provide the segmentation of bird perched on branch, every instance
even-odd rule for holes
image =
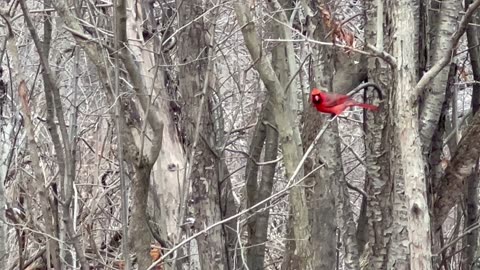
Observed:
[[[331,93],[322,91],[316,88],[313,89],[311,93],[311,101],[317,110],[317,111],[325,113],[329,113],[333,115],[339,115],[344,112],[347,108],[352,107],[360,107],[369,110],[373,111],[378,110],[378,106],[370,104],[357,102],[358,101],[353,100],[351,96],[361,90],[369,87],[370,86],[374,87],[380,99],[383,99],[383,95],[381,90],[376,84],[372,83],[365,83],[360,85],[353,90],[349,94],[345,95]]]

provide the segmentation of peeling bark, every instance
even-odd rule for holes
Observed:
[[[439,119],[441,112],[442,105],[445,99],[445,90],[447,85],[449,69],[447,68],[443,68],[432,81],[426,90],[423,104],[420,115],[420,135],[425,149],[429,149],[431,144],[432,137],[437,129]],[[439,62],[449,48],[451,42],[451,38],[456,29],[458,15],[461,10],[461,2],[456,0],[445,0],[441,2],[438,20],[436,20],[435,35],[434,41],[431,50],[433,52],[431,62],[434,63]]]
[[[393,72],[388,64],[379,59],[368,59],[369,79],[379,84],[385,93],[385,98],[380,111],[367,116],[366,125],[367,130],[365,140],[366,148],[366,191],[368,195],[366,199],[366,216],[368,224],[368,249],[362,252],[370,254],[369,262],[365,262],[370,269],[388,269],[387,263],[397,259],[391,249],[393,232],[403,230],[404,223],[394,223],[393,208],[394,190],[394,180],[401,181],[402,177],[396,178],[390,171],[395,169],[396,164],[391,161],[395,159],[395,148],[393,131],[394,121],[392,114],[391,100]],[[383,8],[384,12],[379,14],[374,7],[374,3],[386,5],[385,1],[372,1],[365,2],[367,13],[366,38],[368,43],[372,43],[378,39],[378,21],[382,22],[383,28],[382,33],[391,33],[391,27],[388,15],[389,6]],[[387,34],[382,37],[384,44],[391,44],[391,36]],[[399,249],[400,256],[405,256],[404,249]]]
[[[471,123],[458,145],[456,150],[438,186],[436,190],[437,197],[434,203],[434,230],[438,229],[446,218],[451,208],[459,201],[461,192],[463,192],[464,184],[464,180],[474,171],[475,165],[480,153],[480,144],[477,143],[480,132],[480,114],[476,114],[473,118]]]
[[[395,135],[398,139],[405,190],[408,223],[407,227],[410,252],[410,260],[409,264],[411,269],[432,269],[431,260],[430,217],[427,204],[426,189],[425,161],[422,152],[419,131],[418,112],[412,95],[416,95],[413,91],[418,78],[412,71],[417,69],[418,27],[418,19],[418,6],[415,1],[401,0],[392,5],[392,16],[394,27],[395,38],[393,42],[393,52],[399,61],[395,76],[396,80],[394,98],[395,117],[397,121]]]

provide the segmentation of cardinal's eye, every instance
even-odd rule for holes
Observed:
[[[320,103],[321,101],[321,99],[319,95],[315,95],[313,98],[315,103]]]

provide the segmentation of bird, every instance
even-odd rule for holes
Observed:
[[[318,111],[324,113],[329,113],[333,115],[339,115],[343,113],[347,108],[352,107],[360,107],[369,110],[373,111],[378,110],[378,106],[370,104],[357,102],[350,97],[352,96],[325,92],[318,89],[319,88],[314,88],[311,92],[311,101],[317,110]],[[358,92],[359,88],[356,92]]]

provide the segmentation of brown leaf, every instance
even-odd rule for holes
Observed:
[[[27,95],[28,90],[26,84],[24,80],[22,80],[19,85],[18,91],[21,103],[23,104],[21,105],[25,108],[25,112],[29,118],[31,114],[30,109],[28,105],[28,93]]]

